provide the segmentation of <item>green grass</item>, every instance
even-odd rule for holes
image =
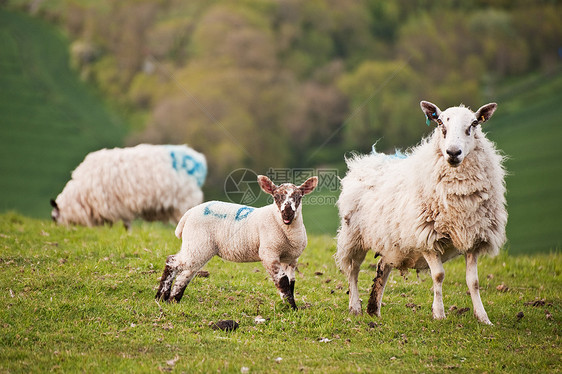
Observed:
[[[546,76],[530,77],[526,80],[505,86],[498,96],[498,110],[486,129],[489,135],[508,158],[506,165],[509,175],[507,179],[507,196],[509,216],[507,230],[510,252],[514,254],[560,249],[562,244],[562,194],[560,193],[562,184],[562,147],[559,143],[562,139],[562,127],[560,123],[562,116],[562,73]]]
[[[87,85],[80,81],[76,73],[69,68],[68,40],[51,25],[18,12],[8,11],[0,7],[0,205],[0,211],[15,209],[23,213],[39,217],[48,217],[50,212],[49,199],[55,197],[61,191],[73,170],[88,152],[104,147],[120,145],[125,134],[125,127],[122,121],[104,107],[102,101]]]
[[[197,278],[189,285],[180,304],[157,304],[154,300],[155,290],[167,255],[177,252],[180,245],[170,226],[137,224],[127,233],[121,225],[100,228],[59,227],[50,222],[10,213],[0,215],[0,372],[157,372],[239,372],[245,366],[252,372],[440,372],[451,369],[462,372],[562,372],[560,334],[562,263],[560,253],[513,257],[504,253],[496,258],[482,258],[479,265],[482,299],[494,327],[478,324],[470,312],[447,311],[447,320],[435,321],[431,318],[431,281],[428,274],[421,274],[419,283],[414,272],[405,279],[396,271],[392,272],[385,294],[381,320],[366,315],[352,316],[347,313],[347,284],[333,263],[334,240],[326,236],[311,236],[308,247],[301,258],[296,286],[296,302],[302,308],[294,313],[281,301],[260,263],[234,264],[215,258],[206,267],[210,274],[209,278]],[[464,280],[464,263],[460,258],[445,264],[444,300],[446,307],[472,308]],[[376,270],[369,266],[374,260],[369,256],[361,270],[359,288],[365,301]],[[230,333],[212,330],[208,324],[223,319],[233,319],[240,323],[239,329]],[[527,302],[544,299],[544,305],[534,307]],[[253,319],[260,314],[267,323],[256,324]],[[507,293],[495,288],[502,283],[508,287]]]

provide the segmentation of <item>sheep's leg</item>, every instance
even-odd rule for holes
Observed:
[[[445,315],[442,294],[442,285],[444,278],[445,274],[440,255],[434,251],[430,251],[423,254],[425,259],[429,266],[431,273],[433,281],[434,300],[432,305],[433,319],[444,319]]]
[[[376,276],[373,280],[373,284],[368,304],[367,309],[368,314],[372,316],[375,315],[380,318],[380,313],[382,301],[383,296],[385,287],[392,267],[388,264],[383,261],[382,257],[377,266],[377,272]]]
[[[473,305],[474,314],[479,321],[486,324],[491,325],[492,324],[488,317],[481,300],[479,292],[479,284],[477,266],[477,254],[473,253],[467,253],[465,257],[466,259],[466,280],[470,293]]]
[[[283,269],[279,260],[280,259],[274,259],[272,260],[262,260],[264,266],[272,278],[283,300],[286,300],[295,311],[297,308],[291,288],[291,283],[288,276]],[[294,282],[293,285],[294,288]]]
[[[169,298],[173,281],[177,273],[177,270],[174,262],[176,255],[170,255],[167,259],[166,263],[160,282],[159,288],[156,295],[156,299],[159,300],[161,299],[167,301]]]
[[[207,253],[203,252],[199,252],[195,255],[189,249],[183,250],[177,257],[176,260],[179,273],[173,286],[171,292],[169,299],[179,302],[183,296],[185,290],[187,286],[197,273],[216,253],[211,252]]]
[[[361,301],[359,297],[358,282],[358,278],[361,264],[364,260],[366,253],[362,251],[355,251],[354,254],[355,256],[351,258],[350,263],[348,276],[349,288],[349,311],[353,314],[357,315],[362,313],[362,305]]]

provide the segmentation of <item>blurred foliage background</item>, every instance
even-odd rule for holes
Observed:
[[[83,147],[83,154],[66,161],[66,177],[87,152],[97,148],[140,143],[186,143],[207,155],[210,172],[206,188],[220,190],[227,174],[237,168],[245,167],[263,173],[272,167],[311,167],[334,166],[344,170],[343,155],[352,150],[368,152],[375,141],[379,150],[388,151],[413,145],[429,130],[418,105],[421,99],[429,100],[444,108],[462,103],[474,109],[498,98],[506,84],[534,75],[559,78],[562,52],[562,3],[554,0],[479,0],[475,1],[441,0],[430,1],[384,0],[345,1],[331,0],[189,0],[48,0],[2,0],[0,4],[12,12],[4,17],[14,20],[15,11],[28,13],[58,28],[70,47],[63,54],[85,85],[85,95],[100,97],[105,106],[104,113],[85,119],[79,123],[104,122],[108,127],[95,134],[96,142]],[[46,190],[55,195],[63,188],[65,179],[60,178]],[[56,51],[54,47],[37,54],[43,60]],[[16,45],[25,41],[22,37],[10,35]],[[85,108],[76,112],[89,113]]]

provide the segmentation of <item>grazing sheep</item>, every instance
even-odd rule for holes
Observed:
[[[490,119],[496,108],[496,103],[484,105],[474,113],[466,107],[453,107],[441,112],[436,105],[422,100],[420,105],[427,118],[439,124],[431,135],[417,146],[405,157],[388,156],[374,152],[369,155],[355,156],[347,160],[349,171],[341,183],[342,189],[338,202],[341,225],[338,234],[337,263],[349,280],[349,308],[352,313],[361,313],[361,305],[357,285],[360,266],[370,248],[380,257],[367,309],[369,314],[379,316],[383,292],[391,269],[430,269],[433,280],[434,301],[432,308],[434,319],[445,318],[442,296],[442,283],[445,275],[442,263],[461,254],[466,257],[466,279],[477,319],[485,324],[491,324],[480,299],[477,269],[477,257],[482,254],[496,255],[506,239],[505,228],[507,220],[503,158],[496,150],[494,144],[485,137],[480,125]]]
[[[142,144],[131,148],[104,149],[88,154],[84,160],[72,173],[72,177],[55,200],[51,200],[53,220],[58,223],[91,226],[113,223],[122,220],[127,228],[136,217],[149,221],[173,221],[177,223],[185,211],[203,201],[203,195],[201,188],[205,180],[207,169],[205,156],[184,145],[156,145]]]
[[[197,272],[215,255],[232,262],[254,262],[261,261],[277,287],[282,298],[287,300],[293,309],[297,308],[294,299],[295,271],[298,259],[307,245],[307,236],[303,221],[301,200],[303,196],[313,191],[318,181],[317,177],[311,177],[298,187],[289,183],[276,186],[268,177],[259,175],[258,180],[260,187],[274,198],[274,202],[264,207],[256,208],[235,204],[216,201],[207,202],[191,209],[183,216],[175,231],[176,236],[182,240],[182,247],[178,254],[168,256],[156,297],[158,299],[180,301],[186,287]],[[172,289],[172,283],[176,279]]]

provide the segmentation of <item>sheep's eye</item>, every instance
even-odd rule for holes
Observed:
[[[477,126],[478,125],[478,121],[476,120],[475,119],[472,123],[472,126]]]
[[[275,194],[274,197],[275,201],[281,201],[282,197],[282,195],[280,194]]]

